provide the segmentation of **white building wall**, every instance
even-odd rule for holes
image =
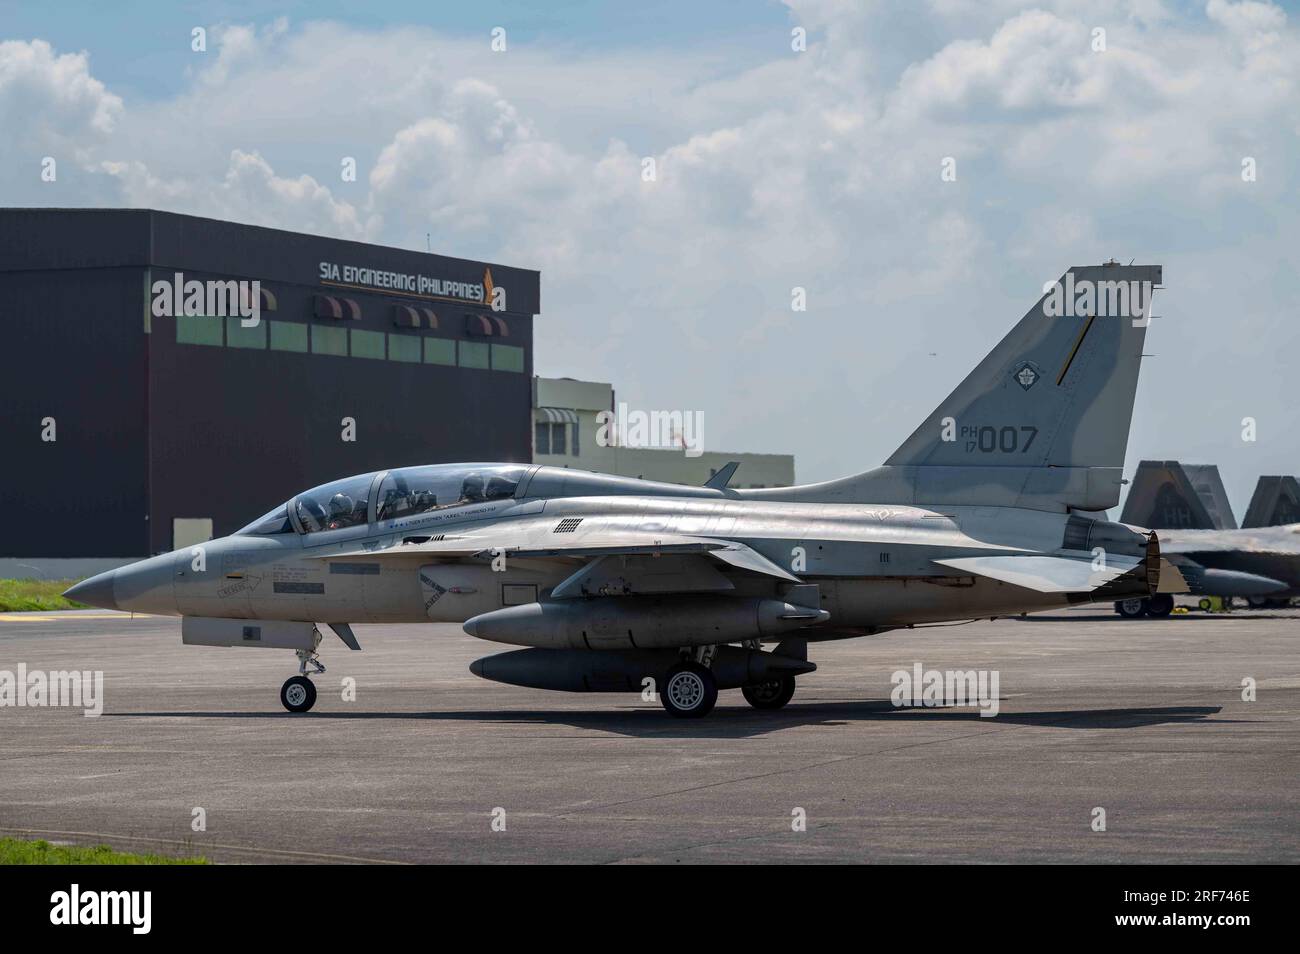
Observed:
[[[534,379],[534,463],[699,486],[730,461],[740,461],[740,466],[729,486],[736,488],[791,486],[795,481],[793,455],[740,453],[706,450],[698,457],[688,457],[684,450],[638,447],[602,446],[597,437],[601,427],[597,415],[614,408],[614,392],[611,384],[539,377]],[[556,411],[569,413],[576,421],[552,422],[546,419]],[[563,453],[556,452],[562,439]],[[545,408],[554,409],[549,416]]]

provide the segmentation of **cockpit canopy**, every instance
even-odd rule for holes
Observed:
[[[528,470],[527,465],[495,464],[449,464],[411,467],[350,477],[322,485],[300,494],[237,532],[243,535],[265,535],[285,533],[313,533],[384,522],[434,511],[514,497],[520,481]]]

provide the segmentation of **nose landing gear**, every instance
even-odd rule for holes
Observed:
[[[298,675],[287,679],[282,686],[280,693],[281,702],[290,713],[300,713],[308,711],[313,707],[317,697],[317,690],[308,675],[309,667],[312,674],[323,674],[326,670],[325,666],[321,663],[314,650],[295,650],[300,662]]]
[[[306,676],[295,676],[285,681],[280,692],[281,702],[290,713],[299,713],[309,711],[316,701],[317,693],[315,686]]]

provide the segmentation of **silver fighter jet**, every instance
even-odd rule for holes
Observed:
[[[813,671],[808,644],[938,623],[1049,609],[1085,601],[1142,597],[1182,583],[1161,559],[1156,535],[1081,515],[1116,505],[1149,310],[1137,315],[1114,307],[1116,293],[1159,286],[1160,267],[1110,264],[1067,271],[881,467],[835,481],[785,488],[729,490],[730,467],[699,488],[564,469],[512,464],[463,464],[410,467],[347,478],[303,492],[231,536],[145,560],[75,585],[68,598],[106,607],[180,615],[186,645],[278,647],[297,652],[300,671],[281,688],[282,704],[295,713],[312,708],[322,623],[358,650],[350,623],[459,622],[470,636],[526,648],[485,657],[470,666],[477,675],[504,683],[569,691],[653,691],[672,716],[701,717],[713,709],[719,689],[739,688],[756,709],[778,709],[790,700],[798,675]]]

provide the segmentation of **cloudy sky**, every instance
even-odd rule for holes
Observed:
[[[633,407],[699,410],[707,449],[795,453],[800,481],[831,478],[879,464],[1066,267],[1115,259],[1165,265],[1129,449],[1129,471],[1144,457],[1219,464],[1239,518],[1258,474],[1300,472],[1300,375],[1295,371],[1300,299],[1300,10],[1288,3],[1150,0],[1016,3],[1007,0],[554,2],[542,13],[506,2],[357,4],[323,1],[214,3],[6,3],[0,38],[0,205],[151,207],[413,248],[487,259],[541,270],[543,311],[536,324],[538,373],[611,381]],[[41,182],[42,157],[58,159],[58,182]],[[342,158],[357,159],[357,181],[341,181]],[[791,311],[793,287],[807,289],[807,311]],[[1242,418],[1257,419],[1258,440],[1242,441]],[[207,51],[191,50],[193,28],[207,29]],[[956,159],[956,181],[941,181],[943,158]],[[658,179],[642,181],[643,158],[655,158]],[[493,28],[505,29],[506,51],[491,50]],[[807,50],[791,49],[794,29],[806,30]]]

